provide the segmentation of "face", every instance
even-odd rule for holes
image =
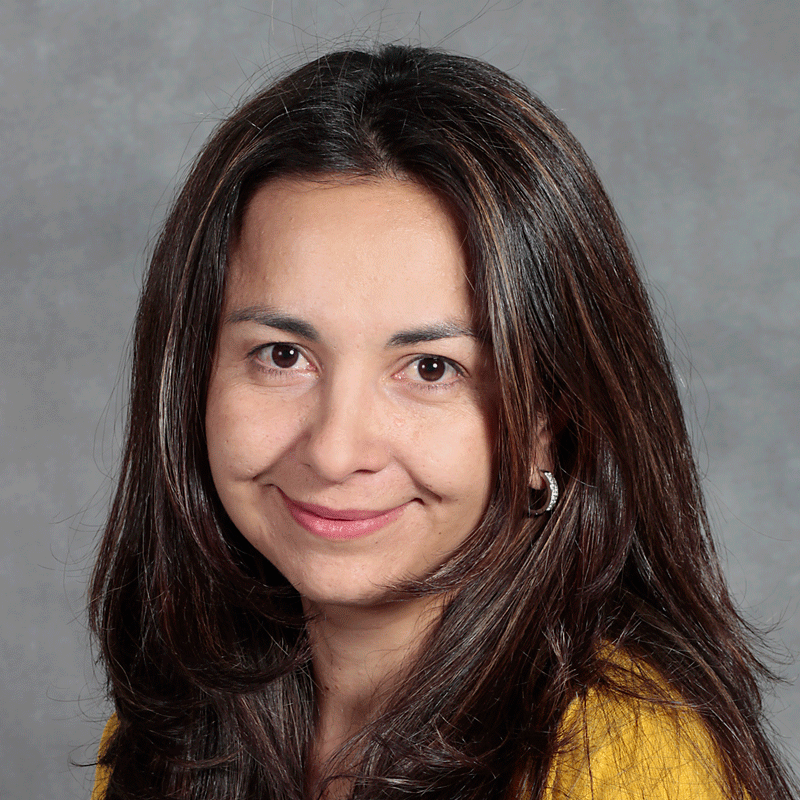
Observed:
[[[411,181],[321,182],[291,179],[267,183],[250,201],[231,260],[221,325],[208,394],[206,420],[209,461],[216,489],[235,526],[311,604],[377,604],[389,598],[388,588],[408,578],[420,578],[442,563],[478,524],[486,508],[494,478],[490,358],[474,332],[465,256],[456,224],[438,197]]]

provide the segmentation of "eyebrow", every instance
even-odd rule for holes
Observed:
[[[319,342],[321,338],[319,333],[313,325],[296,317],[262,306],[258,306],[235,310],[226,315],[225,322],[229,324],[250,321],[261,325],[278,329],[304,338],[313,342]]]
[[[299,336],[311,342],[321,342],[319,331],[310,323],[297,317],[263,306],[254,306],[232,311],[226,315],[225,322],[229,324],[244,322],[253,322]],[[397,332],[390,337],[387,343],[387,347],[399,347],[451,338],[465,337],[479,339],[478,334],[469,326],[453,321],[444,321]]]
[[[398,332],[391,336],[387,343],[389,347],[405,346],[451,338],[466,337],[477,339],[477,333],[470,327],[454,322],[442,322]]]

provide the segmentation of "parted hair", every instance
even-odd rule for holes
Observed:
[[[661,685],[698,713],[717,747],[732,797],[789,798],[793,790],[763,730],[760,687],[770,676],[753,647],[759,640],[732,605],[714,552],[695,463],[667,352],[620,223],[588,157],[560,120],[519,82],[481,61],[424,48],[390,45],[371,51],[339,51],[310,62],[246,100],[220,125],[198,156],[164,223],[148,271],[135,324],[130,405],[122,464],[90,588],[90,619],[119,723],[101,760],[112,769],[107,798],[306,799],[306,763],[315,720],[314,687],[299,595],[231,524],[212,485],[204,431],[205,404],[229,260],[244,208],[255,190],[276,177],[392,178],[417,181],[441,197],[462,227],[478,330],[492,352],[497,389],[497,476],[485,517],[460,548],[431,574],[397,589],[398,596],[446,592],[445,611],[379,717],[349,747],[352,798],[506,798],[524,781],[533,798],[542,793],[549,764],[565,742],[559,726],[569,702],[597,687],[633,691],[612,666],[617,650],[646,665],[660,678],[635,690],[667,704]],[[561,499],[551,514],[529,515],[531,460],[540,420],[547,423]]]

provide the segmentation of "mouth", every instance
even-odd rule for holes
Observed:
[[[386,510],[344,509],[335,509],[312,504],[302,503],[291,499],[279,489],[280,494],[290,514],[299,525],[311,533],[325,539],[336,541],[354,539],[369,535],[398,519],[409,504],[408,502]]]

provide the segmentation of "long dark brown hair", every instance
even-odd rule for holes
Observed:
[[[121,473],[93,577],[89,610],[119,724],[103,759],[112,770],[107,798],[305,798],[308,746],[314,727],[314,688],[299,596],[231,524],[214,491],[206,452],[204,410],[230,250],[245,205],[257,188],[276,176],[400,177],[418,181],[442,197],[463,227],[478,325],[493,354],[499,395],[498,476],[485,518],[457,553],[406,593],[448,592],[444,615],[387,707],[354,745],[352,798],[505,798],[524,774],[529,791],[538,796],[561,739],[559,724],[569,703],[598,686],[613,687],[621,651],[659,676],[643,694],[657,696],[662,685],[699,714],[718,750],[731,796],[787,799],[793,790],[762,729],[759,681],[770,676],[753,652],[754,634],[735,612],[719,569],[670,363],[623,231],[588,157],[560,120],[521,84],[483,62],[421,48],[390,45],[373,52],[336,52],[302,67],[249,100],[224,121],[201,152],[163,227],[148,273],[135,326],[132,395]],[[552,515],[529,516],[528,475],[540,420],[547,420],[561,499]],[[631,681],[619,679],[617,690],[633,693]]]

